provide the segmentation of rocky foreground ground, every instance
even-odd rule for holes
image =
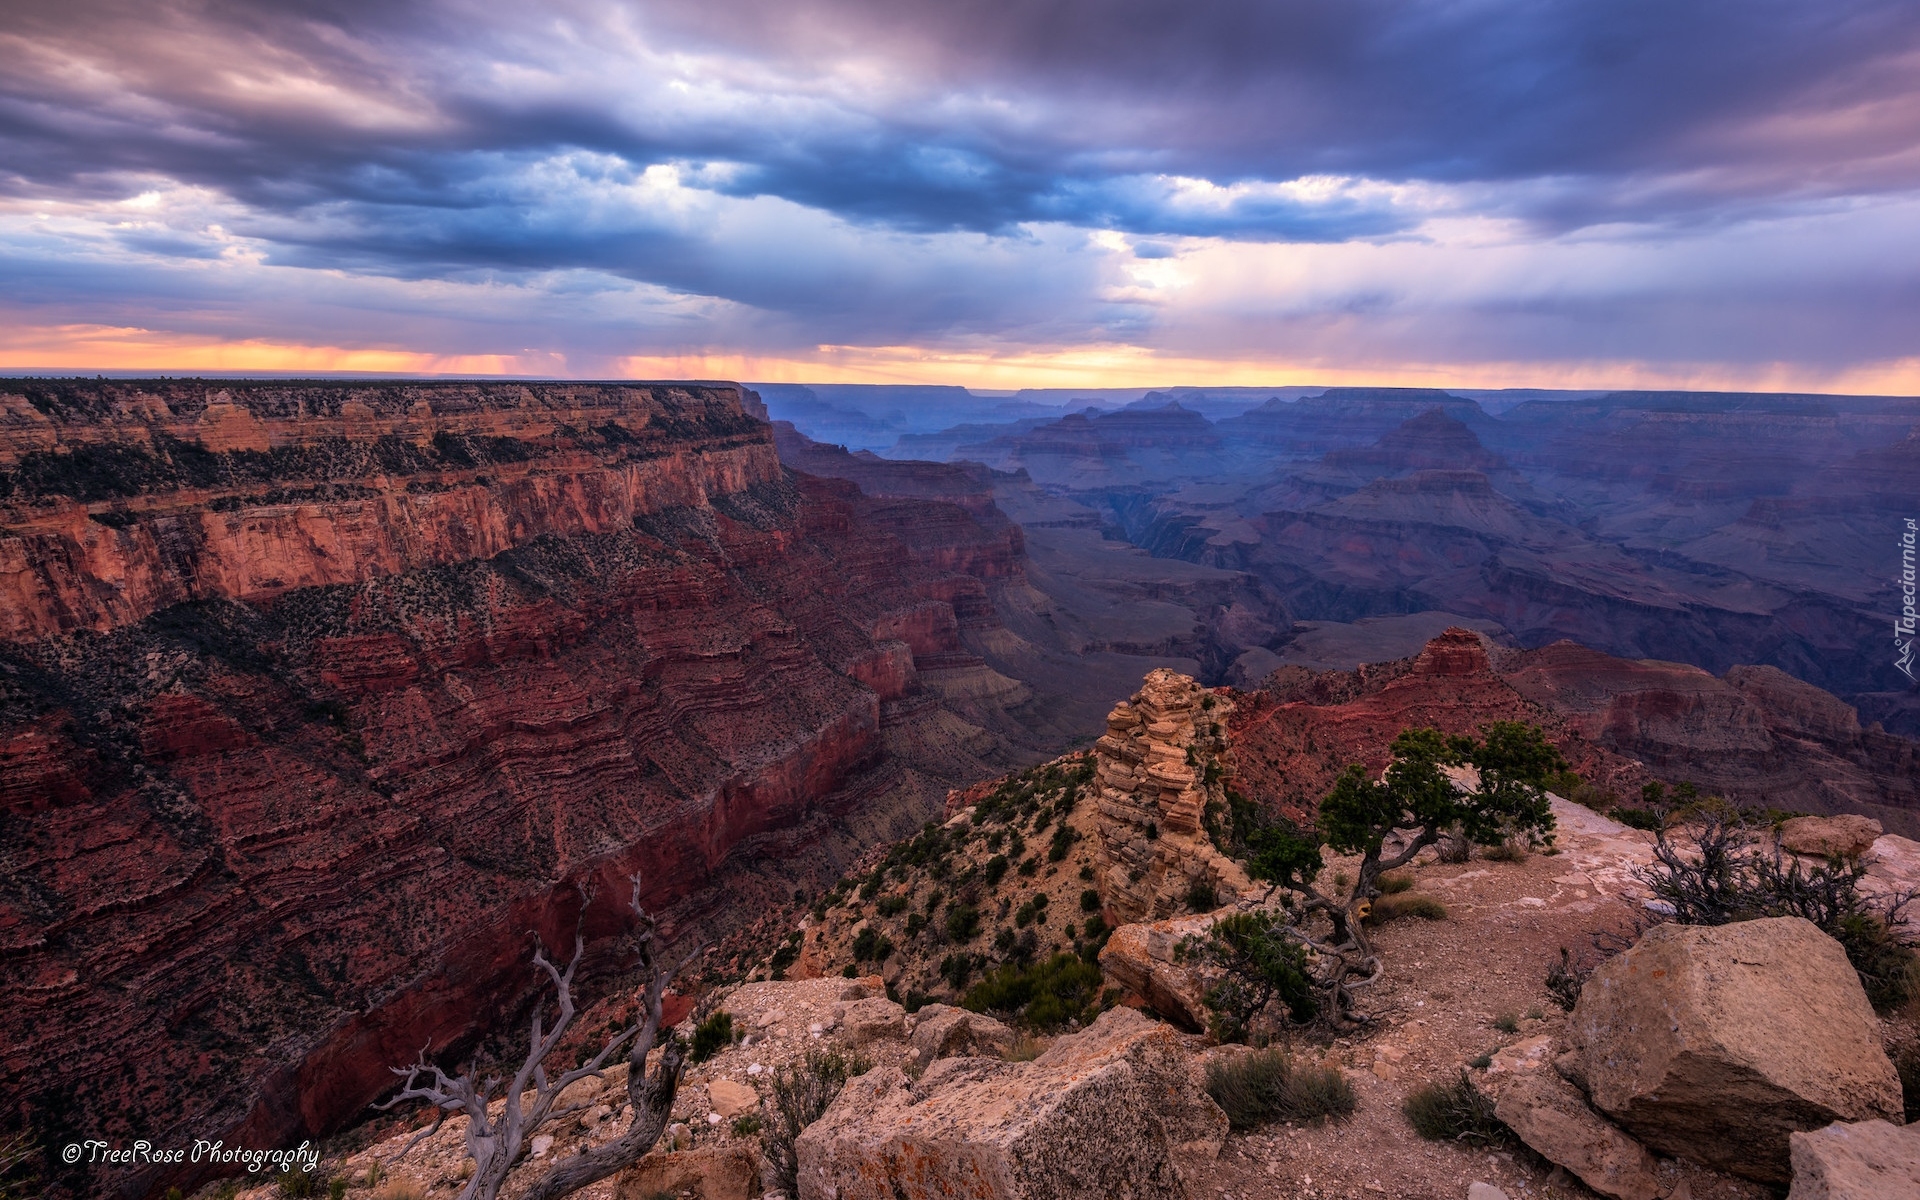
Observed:
[[[874,1064],[802,1140],[802,1164],[827,1173],[801,1186],[802,1197],[971,1194],[984,1196],[1171,1195],[1238,1197],[1464,1197],[1474,1183],[1496,1186],[1512,1199],[1594,1195],[1577,1177],[1513,1139],[1483,1147],[1421,1140],[1401,1111],[1413,1090],[1468,1070],[1482,1091],[1503,1101],[1502,1120],[1525,1127],[1508,1096],[1528,1097],[1551,1122],[1554,1097],[1574,1094],[1552,1063],[1578,1035],[1544,982],[1562,947],[1590,967],[1647,915],[1647,891],[1635,873],[1651,861],[1651,836],[1556,799],[1557,851],[1514,861],[1441,862],[1427,852],[1413,866],[1414,891],[1444,903],[1445,920],[1392,920],[1375,931],[1387,977],[1364,995],[1369,1027],[1345,1038],[1298,1041],[1296,1055],[1342,1069],[1359,1100],[1350,1120],[1310,1127],[1280,1123],[1234,1133],[1200,1090],[1208,1062],[1241,1052],[1124,1003],[1087,1029],[1034,1040],[936,1002],[911,1014],[887,998],[882,977],[842,978],[814,940],[795,969],[823,972],[822,978],[751,982],[707,998],[703,1008],[731,1012],[741,1039],[687,1072],[667,1150],[580,1195],[600,1198],[762,1195],[758,1135],[745,1131],[759,1112],[774,1068],[793,1065],[810,1048],[833,1046]],[[355,1152],[336,1168],[357,1182],[378,1162],[385,1182],[348,1191],[358,1196],[454,1195],[464,1179],[459,1118],[403,1158],[401,1134]],[[1740,1178],[1708,1147],[1677,1155],[1669,1151],[1629,1163],[1611,1194],[1643,1200],[1777,1195],[1783,1179]],[[552,1159],[615,1136],[624,1091],[614,1081],[576,1085],[586,1111],[540,1143],[504,1193],[513,1197]],[[1920,843],[1883,835],[1865,853],[1870,891],[1920,886]],[[1920,1039],[1912,1013],[1879,1019],[1866,1012],[1875,1051]],[[1823,1032],[1794,1051],[1837,1079],[1852,1067],[1820,1059],[1841,1035]],[[1575,1141],[1613,1127],[1580,1102]],[[1911,1180],[1883,1192],[1833,1190],[1803,1194],[1911,1196]],[[1123,1163],[1128,1186],[1105,1180],[1095,1166]],[[956,1019],[976,1021],[978,1036],[953,1036]],[[1167,962],[1132,963],[1135,973],[1172,970]],[[942,1192],[956,1178],[981,1190]],[[1102,964],[1127,942],[1122,927]],[[1150,1109],[1163,1121],[1135,1130]]]

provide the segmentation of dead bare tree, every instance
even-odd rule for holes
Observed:
[[[567,968],[563,972],[548,961],[537,939],[533,965],[545,972],[556,993],[558,1015],[550,1029],[544,1025],[544,1004],[535,1005],[528,1052],[506,1089],[500,1113],[489,1114],[488,1103],[502,1082],[497,1075],[478,1080],[473,1069],[452,1078],[427,1060],[425,1050],[412,1066],[392,1068],[404,1081],[402,1091],[377,1109],[386,1110],[409,1100],[425,1100],[438,1110],[433,1124],[409,1141],[400,1158],[440,1128],[448,1114],[460,1113],[469,1117],[464,1141],[475,1168],[457,1200],[495,1200],[511,1169],[523,1158],[533,1135],[543,1126],[583,1110],[584,1104],[555,1111],[556,1102],[572,1083],[600,1075],[614,1055],[625,1047],[631,1120],[627,1132],[615,1140],[555,1163],[526,1194],[526,1200],[555,1200],[610,1175],[642,1157],[654,1146],[668,1122],[686,1056],[682,1044],[669,1033],[651,1076],[646,1071],[646,1062],[659,1039],[665,987],[698,950],[667,966],[660,962],[656,921],[641,905],[641,877],[635,874],[630,905],[638,921],[638,960],[644,995],[639,1020],[615,1034],[591,1060],[550,1080],[544,1064],[575,1019],[572,980],[585,946],[579,933]]]

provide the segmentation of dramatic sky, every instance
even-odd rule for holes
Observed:
[[[0,367],[373,370],[953,382],[983,386],[1360,381],[1549,386],[1702,385],[1920,392],[1920,7],[1908,0],[119,0],[11,0],[0,22]]]

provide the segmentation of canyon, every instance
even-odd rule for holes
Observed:
[[[357,1119],[420,1048],[452,1058],[474,1051],[531,996],[534,939],[560,954],[576,927],[589,940],[588,970],[613,971],[630,874],[674,943],[690,946],[724,931],[754,906],[817,887],[864,846],[916,829],[948,791],[1052,749],[1022,713],[1049,696],[990,668],[965,642],[998,628],[986,588],[1021,572],[1020,531],[986,506],[867,496],[850,483],[786,470],[752,393],[732,386],[126,382],[49,384],[0,384],[0,847],[0,983],[7,993],[0,1086],[48,1146],[80,1135],[292,1144]],[[142,1172],[117,1181],[126,1195],[194,1177]]]
[[[1407,388],[1275,389],[1266,401],[1181,389],[1152,393],[1116,409],[1104,398],[1049,420],[1030,415],[903,435],[883,454],[977,463],[990,473],[997,502],[1036,539],[1036,530],[1077,524],[1158,558],[1242,574],[1294,619],[1264,641],[1228,638],[1236,658],[1202,665],[1205,682],[1253,683],[1282,664],[1335,665],[1300,639],[1351,645],[1337,666],[1379,659],[1384,623],[1407,617],[1394,650],[1405,654],[1448,623],[1478,628],[1530,648],[1566,638],[1617,656],[1685,663],[1719,674],[1739,664],[1768,665],[1843,697],[1868,725],[1920,737],[1920,693],[1895,666],[1890,644],[1898,534],[1913,508],[1915,463],[1920,463],[1920,401],[1912,398],[1692,392],[1496,393]]]
[[[1892,833],[1920,836],[1920,767],[1901,692],[1831,694],[1816,685],[1864,681],[1842,652],[1873,598],[1854,584],[1870,540],[1822,541],[1836,519],[1867,529],[1901,497],[1901,456],[1836,427],[1757,498],[1752,477],[1675,466],[1619,481],[1621,495],[1688,494],[1687,555],[1649,549],[1650,509],[1586,496],[1598,476],[1568,466],[1595,442],[1531,451],[1524,402],[1496,417],[1460,396],[1371,392],[1272,401],[1235,418],[1191,396],[988,431],[953,462],[906,460],[812,440],[741,385],[382,381],[0,380],[0,856],[0,1088],[45,1146],[87,1136],[288,1145],[353,1125],[422,1047],[445,1063],[500,1050],[537,992],[529,956],[581,933],[595,990],[618,988],[629,876],[674,946],[722,945],[680,980],[685,998],[738,974],[743,928],[770,929],[986,781],[1079,747],[1095,747],[1110,808],[1144,770],[1192,817],[1205,806],[1183,755],[1221,756],[1250,796],[1303,819],[1347,761],[1378,768],[1395,731],[1419,723],[1465,733],[1494,718],[1539,722],[1607,804],[1658,780],[1788,811],[1868,814]],[[1142,913],[1191,886],[1155,864],[1200,829],[1190,818],[1141,859],[1130,835],[1105,850],[1108,873],[1140,871]],[[1740,427],[1781,453],[1811,418],[1764,407]],[[1596,401],[1548,418],[1630,430],[1649,417]],[[114,1177],[116,1193],[136,1197],[204,1177],[147,1170]],[[1893,404],[1868,432],[1888,435],[1909,418]]]

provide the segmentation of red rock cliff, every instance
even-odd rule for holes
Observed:
[[[910,833],[948,788],[1006,768],[1005,744],[944,710],[919,687],[919,663],[957,654],[964,614],[984,607],[981,575],[1007,569],[1019,546],[950,505],[935,505],[939,535],[920,545],[905,500],[874,501],[850,484],[783,471],[767,429],[734,386],[172,383],[0,384],[0,843],[8,857],[0,904],[0,1090],[55,1144],[75,1134],[286,1145],[354,1119],[424,1043],[440,1054],[468,1051],[529,996],[529,929],[562,946],[590,889],[584,925],[606,967],[631,871],[681,940],[838,869],[859,839]],[[74,1191],[136,1193],[192,1178],[136,1173],[65,1180]]]

